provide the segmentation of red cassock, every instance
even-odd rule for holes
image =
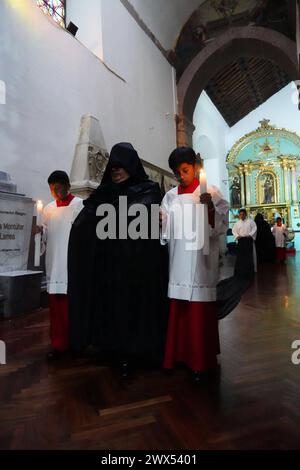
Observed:
[[[49,302],[50,324],[50,331],[51,345],[53,349],[62,351],[69,349],[69,323],[68,300],[68,296],[65,294],[49,294]],[[65,201],[56,201],[57,207],[61,207],[68,206],[75,196],[69,194]]]
[[[276,247],[276,259],[277,261],[282,262],[286,260],[286,248],[284,247]]]
[[[51,345],[53,349],[62,351],[69,349],[69,326],[68,303],[68,296],[64,294],[49,294],[49,302],[50,324],[50,331]]]
[[[216,302],[191,302],[183,300],[170,299],[170,311],[165,354],[163,366],[168,369],[173,368],[176,362],[184,363],[191,369],[195,371],[205,371],[217,367],[217,355],[220,351]]]
[[[211,302],[191,301],[175,299],[170,299],[170,310],[167,335],[163,367],[167,369],[173,368],[176,363],[185,363],[191,370],[202,372],[217,367],[217,356],[220,352],[220,348],[217,315],[216,302]],[[193,184],[186,188],[178,186],[178,194],[193,193],[198,182],[194,180]]]

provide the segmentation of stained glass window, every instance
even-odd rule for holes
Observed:
[[[37,4],[41,9],[44,13],[50,15],[60,26],[65,27],[65,0],[37,0]]]

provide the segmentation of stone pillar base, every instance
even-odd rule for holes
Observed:
[[[0,273],[0,289],[4,298],[1,304],[0,318],[9,318],[19,314],[32,312],[40,307],[41,283],[43,271],[27,271],[13,271]]]
[[[89,180],[86,180],[82,181],[76,181],[71,183],[71,190],[72,194],[73,194],[84,199],[86,199],[99,185],[99,183],[94,181]]]

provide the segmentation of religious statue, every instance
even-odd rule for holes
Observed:
[[[238,176],[234,176],[232,183],[230,187],[231,195],[231,204],[233,207],[238,206],[238,208],[241,204],[241,188],[240,181]]]
[[[263,185],[264,192],[264,196],[263,203],[267,204],[269,203],[273,203],[274,201],[274,190],[273,179],[272,175],[266,175],[266,177],[265,181]]]

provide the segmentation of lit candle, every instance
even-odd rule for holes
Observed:
[[[36,206],[37,210],[37,214],[36,225],[40,225],[41,223],[43,207],[43,204],[41,200],[38,200]]]
[[[40,262],[41,242],[41,233],[37,233],[35,236],[35,245],[34,262],[34,266],[36,267],[40,266]],[[42,219],[43,204],[42,201],[38,200],[36,206],[37,213],[36,220],[36,225],[40,227]]]
[[[202,194],[207,192],[207,183],[206,172],[202,169],[201,168],[199,176],[200,184],[200,194]]]

